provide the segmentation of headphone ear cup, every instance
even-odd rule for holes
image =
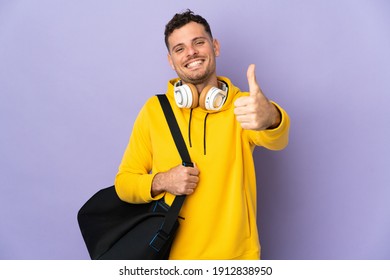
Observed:
[[[199,101],[199,106],[205,110],[214,111],[220,110],[224,103],[225,103],[226,97],[226,92],[216,87],[210,86],[206,86],[203,90],[200,96]]]
[[[174,95],[176,103],[179,108],[194,108],[198,106],[198,102],[199,98],[196,87],[194,85],[187,83],[189,84],[179,85],[181,86],[176,86],[174,90]]]
[[[208,96],[209,91],[213,88],[213,86],[209,85],[205,87],[202,91],[199,98],[199,106],[203,109],[207,110],[206,101],[206,99]]]
[[[198,92],[196,88],[193,84],[188,84],[190,83],[186,84],[190,89],[190,91],[192,95],[192,103],[190,107],[188,108],[194,108],[198,107],[199,103],[199,96]]]

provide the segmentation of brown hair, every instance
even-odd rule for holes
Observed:
[[[179,14],[179,13],[175,14],[173,18],[169,21],[165,27],[165,33],[164,31],[165,39],[165,43],[169,51],[168,41],[168,37],[172,34],[174,30],[178,29],[191,22],[195,22],[200,24],[204,26],[205,30],[210,36],[212,39],[212,33],[210,27],[208,23],[203,17],[199,15],[195,15],[194,12],[189,9],[188,9],[184,12]]]

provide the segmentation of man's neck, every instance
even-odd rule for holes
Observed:
[[[210,79],[203,83],[196,84],[195,87],[196,87],[199,94],[202,92],[205,87],[211,85],[215,87],[218,87],[218,80],[216,75],[210,78]]]

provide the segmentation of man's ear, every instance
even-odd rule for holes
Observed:
[[[167,59],[168,57],[168,61],[172,69],[175,70],[175,68],[170,54],[168,52]]]
[[[220,45],[218,40],[217,39],[213,39],[213,46],[215,55],[217,58],[220,54]]]

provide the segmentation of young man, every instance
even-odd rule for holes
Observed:
[[[250,65],[247,72],[249,92],[241,92],[228,78],[216,76],[216,58],[220,53],[220,43],[213,38],[209,25],[205,19],[189,10],[181,14],[176,14],[167,25],[165,31],[165,40],[168,50],[168,61],[179,77],[169,81],[166,94],[170,102],[189,151],[194,167],[183,167],[181,161],[156,96],[150,98],[140,112],[135,122],[130,140],[123,157],[115,182],[117,192],[121,199],[128,202],[137,203],[149,202],[164,197],[166,203],[171,204],[175,196],[185,194],[187,197],[180,214],[184,219],[180,221],[180,227],[171,250],[170,259],[260,259],[260,248],[256,220],[256,184],[255,171],[252,153],[256,145],[275,150],[283,149],[288,144],[289,117],[283,109],[265,97],[256,81],[254,65]]]

